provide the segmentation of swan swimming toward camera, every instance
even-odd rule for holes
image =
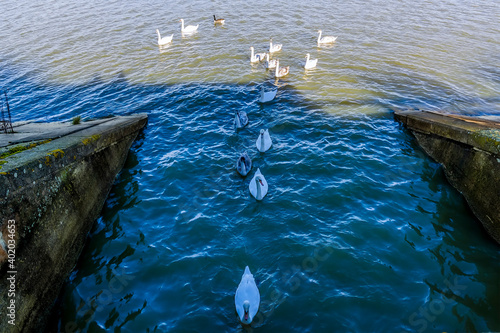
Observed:
[[[250,47],[251,52],[251,56],[250,61],[252,63],[258,62],[264,60],[266,53],[254,53],[254,47]]]
[[[249,190],[251,194],[256,200],[261,201],[266,195],[268,191],[268,184],[265,178],[262,174],[259,168],[258,168],[254,176],[250,182],[249,185]]]
[[[237,110],[235,114],[234,125],[235,123],[235,128],[237,129],[245,127],[248,123],[248,117],[246,113],[246,112]]]
[[[260,103],[264,103],[272,101],[276,96],[278,89],[274,89],[270,91],[266,92],[265,91],[263,85],[261,88],[259,100]]]
[[[199,25],[194,26],[192,25],[184,26],[184,20],[182,19],[178,20],[181,22],[181,32],[184,33],[192,33],[198,30]]]
[[[246,152],[245,152],[240,155],[240,156],[237,161],[236,166],[237,171],[241,176],[245,177],[251,169],[252,167],[252,162],[250,158]]]
[[[304,67],[306,68],[304,69],[311,69],[316,67],[318,60],[318,59],[311,60],[310,58],[310,54],[308,53],[306,56],[306,62]]]
[[[156,32],[158,36],[158,45],[161,46],[166,45],[172,42],[173,37],[173,33],[171,36],[167,36],[162,38],[160,33],[159,29],[156,29]]]
[[[256,141],[256,146],[259,151],[263,153],[264,152],[270,149],[271,145],[272,147],[272,142],[268,129],[265,130],[261,128],[259,136]]]
[[[241,322],[242,323],[248,325],[251,323],[258,311],[260,303],[260,294],[256,284],[253,276],[250,271],[248,266],[246,266],[244,273],[236,291],[235,296],[235,303],[236,311]]]
[[[318,46],[322,44],[330,44],[335,42],[337,38],[338,37],[328,36],[321,37],[322,35],[322,30],[318,30],[319,35],[318,38],[317,42]]]

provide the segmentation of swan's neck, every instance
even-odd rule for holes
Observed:
[[[309,62],[310,58],[310,54],[307,54],[306,57],[306,62]]]
[[[265,138],[263,133],[261,136],[261,151],[264,151],[265,149]]]
[[[161,40],[161,36],[159,30],[156,30],[158,36],[158,40]]]
[[[184,21],[185,20],[181,19],[181,30],[184,30]]]
[[[276,63],[276,76],[278,76],[279,72],[279,59]]]
[[[241,123],[240,120],[239,115],[237,112],[235,118],[235,123],[236,127],[239,127],[237,128],[241,127]]]
[[[245,160],[243,159],[239,160],[241,161],[241,165],[242,173],[245,174],[246,174],[246,167]]]
[[[254,58],[254,49],[252,46],[251,51],[251,58]]]
[[[321,30],[319,33],[318,39],[318,43],[320,43],[322,32]]]
[[[258,200],[262,199],[262,192],[260,183],[258,178],[256,178],[256,184],[257,194],[257,198]]]

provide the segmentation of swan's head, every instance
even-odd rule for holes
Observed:
[[[265,132],[264,129],[261,129],[260,131],[260,135],[263,137]]]
[[[322,30],[318,30],[318,33],[322,33]]]
[[[309,52],[307,55],[306,53],[306,58],[309,58],[310,56]]]
[[[264,184],[261,177],[259,176],[258,176],[255,178],[256,184],[257,185],[261,184],[259,185],[264,186]]]
[[[184,20],[183,19],[179,19],[179,22],[184,22]]]
[[[243,303],[244,314],[242,322],[249,324],[252,320],[252,318],[250,318],[249,312],[250,302],[247,300],[246,299]]]
[[[159,33],[159,29],[156,29],[156,32]]]

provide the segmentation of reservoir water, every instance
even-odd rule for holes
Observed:
[[[60,295],[49,331],[68,332],[469,332],[500,331],[500,248],[484,231],[461,195],[449,185],[440,166],[425,155],[408,132],[392,119],[392,109],[417,108],[443,112],[480,115],[500,113],[500,7],[496,0],[458,1],[334,1],[250,3],[246,1],[97,1],[93,0],[27,1],[3,0],[0,13],[0,86],[8,91],[13,120],[58,121],[81,115],[83,119],[146,112],[150,122],[134,145],[88,238],[84,252]],[[253,273],[261,294],[260,310],[251,327],[241,327],[235,314],[234,294],[246,265]],[[290,75],[278,80],[260,64],[250,65],[250,46],[263,53],[268,47],[270,38],[284,46],[275,56],[283,66],[290,66]],[[259,167],[269,184],[269,194],[259,203],[251,197],[247,185]],[[245,179],[236,173],[235,162],[242,151],[247,151],[255,166]],[[268,128],[274,142],[271,150],[259,154],[254,143],[261,128]],[[263,106],[257,102],[260,87],[279,87],[276,100]],[[247,111],[250,125],[236,132],[233,127],[234,110]],[[339,36],[335,44],[321,48],[315,45],[319,28],[326,35]],[[200,27],[195,35],[181,36],[179,18]],[[166,36],[174,33],[172,45],[160,50],[157,44],[156,28]],[[317,69],[306,71],[302,67],[307,52],[318,61]],[[225,26],[213,26],[212,14],[225,18]]]

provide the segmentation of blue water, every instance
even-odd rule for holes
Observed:
[[[257,7],[243,2],[185,3],[167,11],[165,3],[140,1],[135,3],[59,2],[25,8],[9,0],[4,14],[7,24],[0,36],[7,46],[0,51],[0,83],[8,89],[14,120],[57,121],[81,115],[83,119],[146,112],[150,121],[135,143],[92,230],[82,256],[61,293],[49,330],[64,332],[236,332],[245,331],[266,332],[475,332],[500,330],[500,250],[472,214],[462,196],[448,184],[441,167],[422,152],[409,132],[393,120],[392,109],[414,107],[465,114],[497,114],[499,110],[498,6],[492,1],[478,1],[475,5],[430,1],[415,7],[408,1],[346,4],[322,2],[306,7],[294,1]],[[246,264],[251,268],[261,293],[260,311],[251,327],[241,327],[235,314],[234,294]],[[276,81],[262,66],[249,64],[249,45],[263,51],[270,35],[285,47],[278,57],[292,69],[289,77]],[[260,203],[249,195],[248,182],[259,167],[269,183],[269,193]],[[255,164],[249,176],[242,179],[234,169],[236,159],[241,151],[247,151]],[[260,128],[269,128],[274,143],[271,149],[262,155],[254,147]],[[262,106],[256,102],[261,84],[280,89],[275,102]],[[200,23],[200,33],[189,38],[180,38],[177,20],[182,14],[189,24]],[[340,37],[331,48],[315,48],[315,28]],[[175,33],[173,46],[159,51],[154,32],[156,27]],[[232,123],[235,108],[249,113],[250,125],[236,133]],[[300,66],[305,50],[319,60],[317,69],[306,74]],[[227,20],[225,27],[213,27],[209,20],[214,11]]]

